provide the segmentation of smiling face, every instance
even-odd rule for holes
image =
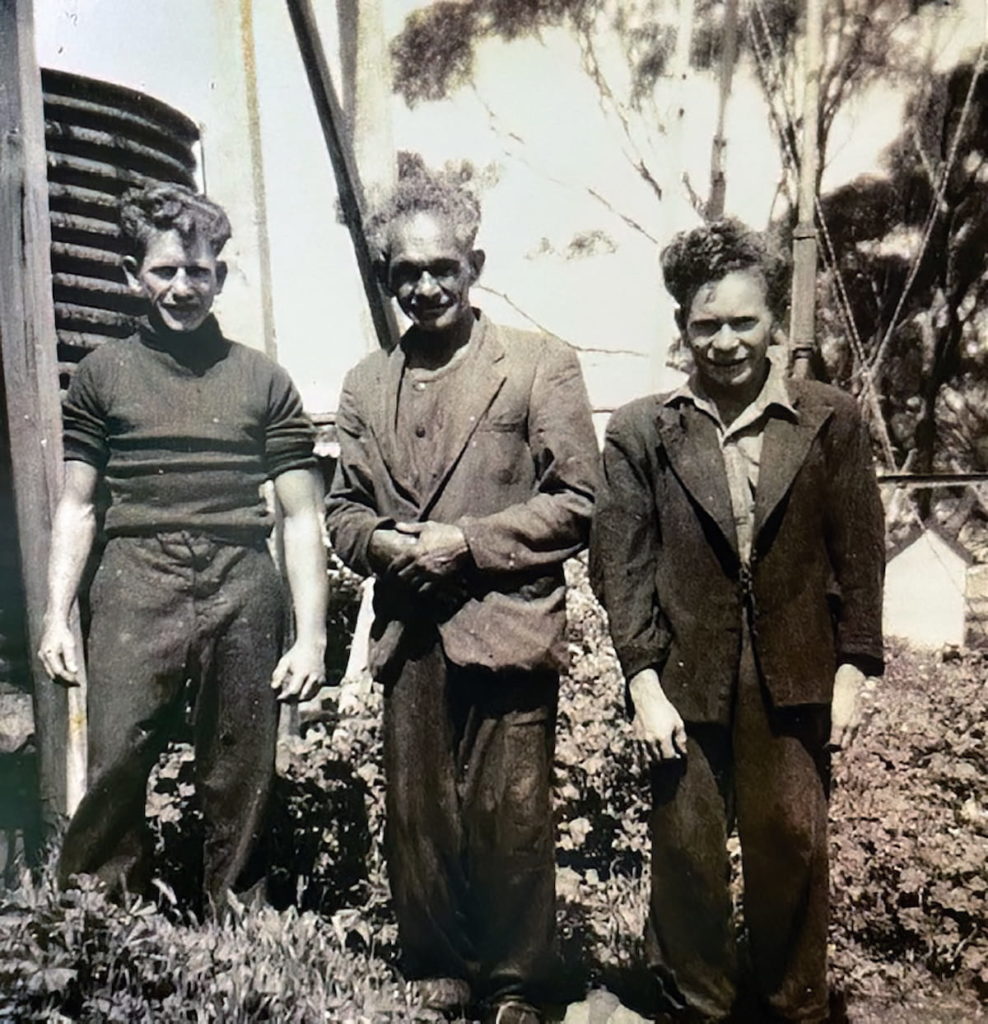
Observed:
[[[774,318],[767,304],[765,280],[756,270],[738,270],[703,285],[698,289],[681,323],[685,339],[693,355],[700,382],[710,393],[738,397],[753,397],[762,384],[766,367],[766,354],[771,338]]]
[[[391,246],[386,283],[403,311],[421,331],[442,332],[458,324],[471,314],[469,291],[483,264],[483,253],[465,246],[445,219],[428,212],[420,212],[392,224],[390,236]]]
[[[124,258],[124,266],[132,291],[145,297],[163,325],[169,330],[185,333],[193,331],[200,326],[209,314],[215,298],[221,291],[226,273],[226,264],[218,261],[207,240],[199,234],[184,239],[176,229],[155,232],[150,239],[140,263],[133,257]]]

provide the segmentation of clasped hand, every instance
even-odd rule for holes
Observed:
[[[370,557],[375,569],[383,574],[393,575],[420,593],[427,593],[443,582],[449,581],[461,567],[469,552],[469,547],[462,529],[453,525],[427,521],[420,523],[397,523],[393,529],[379,529],[373,533],[370,549]]]

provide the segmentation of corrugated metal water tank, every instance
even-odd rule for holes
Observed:
[[[115,85],[58,71],[44,70],[42,76],[51,220],[53,284],[61,382],[64,388],[76,362],[107,338],[131,334],[132,316],[140,311],[139,303],[128,293],[119,263],[122,248],[117,221],[117,199],[125,189],[155,181],[195,185],[197,127],[188,117],[152,97]],[[0,458],[0,715],[0,754],[16,749],[21,732],[5,703],[30,689],[16,524],[12,500],[9,461]],[[0,409],[0,451],[6,451],[7,423]]]
[[[117,198],[128,188],[154,182],[176,182],[195,187],[195,146],[200,135],[194,122],[179,111],[145,94],[121,86],[46,68],[42,75],[52,240],[51,254],[60,376],[64,388],[76,362],[107,338],[131,334],[133,317],[141,311],[141,302],[129,293],[119,265],[122,248],[117,218]]]

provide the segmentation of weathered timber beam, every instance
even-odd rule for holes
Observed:
[[[75,806],[84,785],[84,739],[82,735],[82,691],[69,693],[49,680],[36,655],[42,630],[50,529],[60,481],[62,447],[54,315],[49,254],[50,240],[41,82],[34,49],[32,0],[0,0],[0,351],[21,570],[26,604],[27,638],[32,679],[43,813],[49,826]]]

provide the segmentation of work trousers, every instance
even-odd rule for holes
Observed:
[[[227,544],[183,531],[143,537],[120,537],[109,540],[89,594],[92,615],[88,641],[88,704],[89,788],[68,826],[58,867],[63,885],[74,873],[94,874],[106,882],[112,893],[146,891],[153,842],[145,817],[147,781],[152,768],[191,706],[197,791],[204,824],[203,889],[208,906],[220,907],[240,876],[262,830],[273,777],[278,708],[269,682],[282,647],[286,619],[282,583],[263,542],[250,546]]]
[[[437,640],[404,663],[385,693],[384,750],[387,791],[386,854],[405,973],[408,978],[452,977],[468,981],[476,998],[494,1000],[513,995],[537,1000],[551,968],[555,927],[554,852],[550,789],[558,679],[554,672],[500,672],[455,666],[447,661]]]
[[[735,821],[741,843],[744,915],[756,994],[772,1015],[787,1021],[819,1022],[827,1019],[826,947],[829,897],[827,831],[829,760],[826,749],[829,727],[829,707],[814,705],[793,709],[774,709],[757,669],[749,631],[745,627],[731,725],[687,725],[687,755],[683,761],[665,762],[653,769],[651,904],[646,939],[647,955],[670,1000],[717,1020],[727,1017],[738,993],[738,970],[726,843]]]

